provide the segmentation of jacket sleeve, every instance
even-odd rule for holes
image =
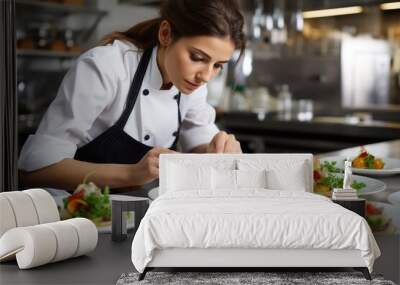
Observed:
[[[204,144],[208,144],[212,139],[219,131],[218,127],[215,124],[215,110],[212,106],[207,103],[207,88],[202,88],[197,94],[189,95],[190,96],[194,96],[189,108],[184,117],[182,123],[180,137],[180,142],[184,152],[189,152],[194,148],[200,145]]]

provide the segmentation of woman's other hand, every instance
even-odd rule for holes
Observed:
[[[236,140],[235,136],[231,134],[228,134],[222,130],[215,135],[211,141],[207,146],[207,153],[242,153],[240,142]]]
[[[143,185],[152,181],[159,177],[159,155],[165,153],[177,153],[167,148],[158,147],[154,147],[154,148],[147,152],[145,156],[137,163],[133,165],[134,167],[132,173],[132,177],[135,185]]]

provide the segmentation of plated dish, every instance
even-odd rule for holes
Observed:
[[[400,231],[400,208],[387,203],[367,201],[366,208],[366,219],[371,228],[373,232],[378,232],[382,233],[391,234],[396,233]]]
[[[359,154],[354,158],[352,160],[352,165],[354,168],[361,169],[372,169],[379,170],[384,168],[385,164],[384,160],[381,158],[379,158],[372,154],[368,152],[365,148],[366,147],[361,147]]]
[[[332,161],[314,160],[314,169],[313,173],[314,183],[314,192],[329,197],[332,195],[333,188],[342,188],[343,183],[344,175],[341,168],[337,167],[337,161]],[[358,195],[367,195],[377,193],[386,190],[386,184],[379,180],[363,176],[353,175],[352,178],[352,182],[351,186],[356,190]]]
[[[60,215],[62,219],[65,219],[79,217],[87,218],[94,222],[99,227],[106,223],[107,225],[111,220],[111,206],[108,186],[103,190],[95,185],[93,182],[87,182],[85,181],[78,186],[71,196],[63,198],[63,206]]]
[[[118,197],[121,195],[110,195],[108,187],[103,190],[98,187],[93,183],[84,181],[83,183],[78,186],[72,195],[62,196],[57,196],[53,197],[55,200],[62,220],[78,217],[83,217],[91,220],[96,226],[100,233],[111,233],[111,210],[112,204],[111,202],[114,196]],[[129,229],[134,227],[134,217],[133,212],[126,212],[127,228]]]
[[[357,194],[360,196],[374,194],[386,190],[386,184],[379,180],[367,177],[357,175],[353,175],[353,182],[352,187],[357,190]],[[332,191],[336,187],[340,188],[343,182],[344,175],[340,173],[332,173],[332,177],[331,181],[333,181],[331,185],[327,185],[315,183],[314,193],[323,194],[324,196],[331,197]],[[332,187],[333,184],[337,184],[338,186]]]
[[[358,168],[352,167],[353,173],[366,175],[371,176],[386,176],[400,174],[400,159],[386,158],[382,158],[384,165],[382,169],[378,169]],[[329,157],[324,157],[320,159],[321,163],[328,162],[334,162],[336,167],[342,171],[344,170],[344,162],[347,158],[344,156],[333,156]],[[354,161],[355,158],[349,157]]]

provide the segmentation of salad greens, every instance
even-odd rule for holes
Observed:
[[[343,174],[343,169],[337,168],[337,161],[324,161],[320,164],[316,164],[315,168],[313,172],[314,182],[314,191],[317,192],[329,193],[335,188],[342,188],[344,179]],[[352,188],[358,191],[366,187],[365,183],[354,180],[351,185]]]
[[[365,165],[366,164],[367,169],[374,169],[375,163],[375,157],[373,155],[369,154],[364,158]]]
[[[109,187],[106,186],[103,191],[92,182],[86,182],[87,179],[85,178],[82,184],[79,185],[72,195],[68,197],[63,200],[65,209],[63,218],[80,217],[84,217],[92,220],[94,223],[99,224],[102,222],[111,220],[111,209],[109,193],[110,192]]]
[[[336,161],[324,161],[322,165],[321,166],[322,169],[326,169],[327,172],[336,173],[343,173],[343,170],[339,168],[336,167]]]
[[[329,174],[325,177],[321,178],[320,183],[330,186],[332,188],[341,188],[343,184],[343,179],[345,178],[337,176],[331,173],[327,173]],[[356,181],[353,181],[351,185],[351,187],[355,189],[356,190],[360,190],[366,186],[365,183]]]

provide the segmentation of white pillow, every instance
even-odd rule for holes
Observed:
[[[211,171],[211,167],[207,167],[203,166],[200,167],[191,165],[192,166],[182,165],[183,164],[169,163],[168,168],[167,187],[168,191],[181,191],[197,189],[212,189]]]
[[[239,189],[242,188],[267,188],[267,172],[264,168],[264,170],[236,170],[237,182],[237,186]]]
[[[215,190],[230,190],[228,191],[236,190],[236,170],[224,169],[219,169],[213,168],[212,170],[213,178],[212,176],[213,183],[212,188]]]
[[[255,170],[266,169],[266,175],[267,187],[268,189],[277,190],[302,191],[306,191],[308,182],[307,175],[307,165],[305,160],[287,159],[273,159],[263,160],[257,159],[253,160],[249,159],[239,159],[238,162],[238,168],[241,170]]]
[[[268,183],[267,184],[269,189],[275,190],[279,190],[298,191],[306,192],[306,184],[307,186],[306,174],[305,163],[303,163],[297,167],[293,167],[290,171],[282,171],[278,169],[269,169],[267,172],[267,179]]]

